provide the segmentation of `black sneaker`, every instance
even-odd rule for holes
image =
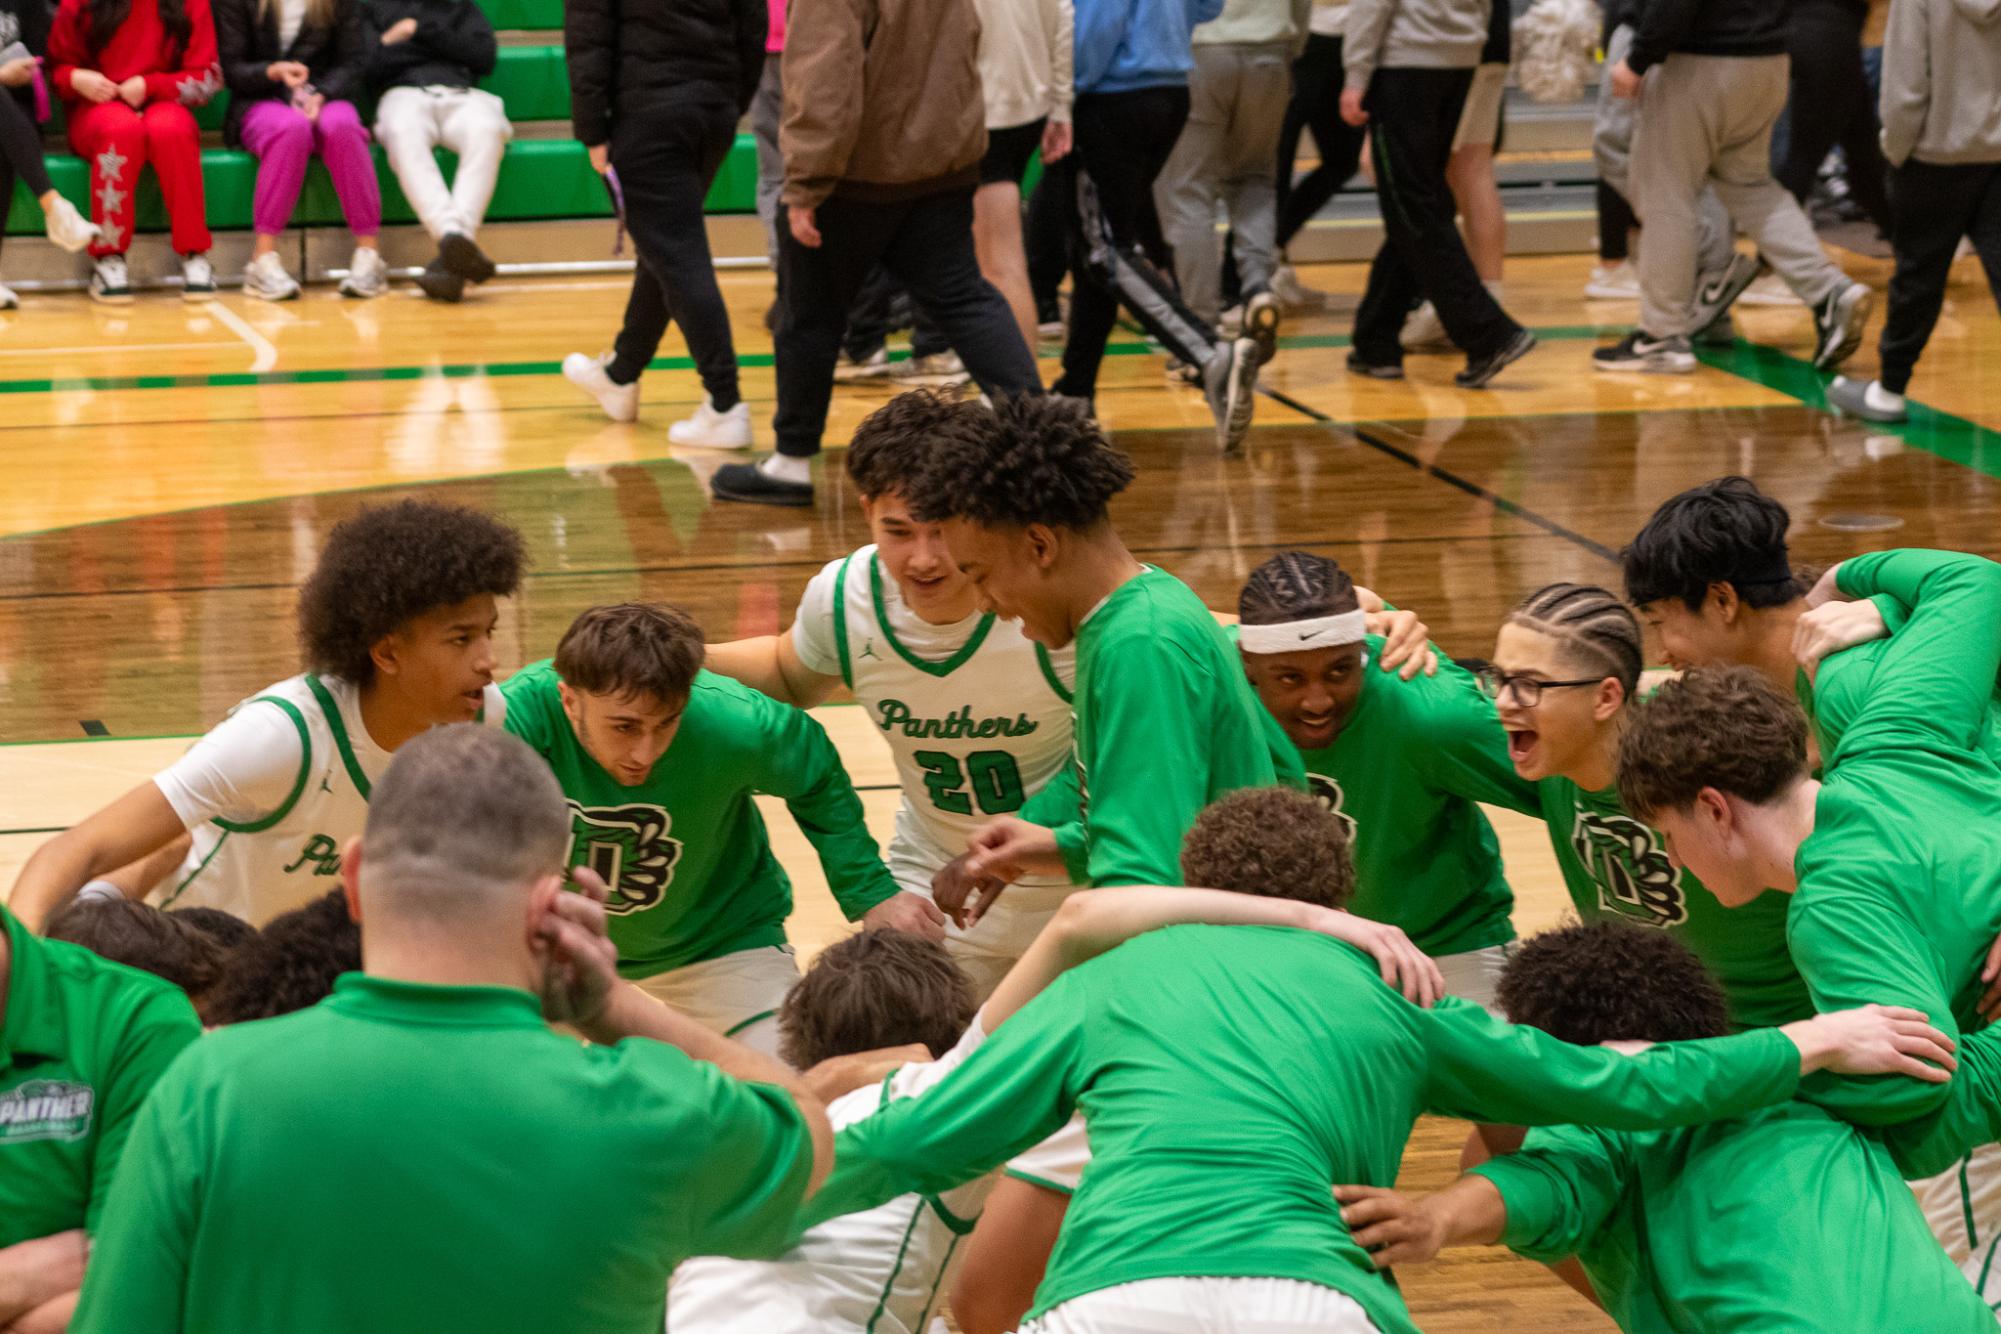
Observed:
[[[1861,283],[1849,282],[1816,307],[1814,312],[1817,334],[1817,349],[1813,364],[1816,370],[1826,370],[1838,365],[1855,352],[1862,340],[1863,330],[1873,305],[1874,293]]]
[[[718,469],[711,479],[711,490],[715,499],[789,507],[811,507],[814,499],[814,488],[809,484],[794,483],[770,477],[754,463],[730,463]]]
[[[1259,366],[1256,341],[1248,337],[1241,337],[1217,351],[1202,371],[1203,389],[1216,420],[1218,446],[1225,453],[1237,452],[1249,428],[1254,411],[1256,383]]]
[[[1271,361],[1276,351],[1281,312],[1280,304],[1268,290],[1252,295],[1245,304],[1242,319],[1241,334],[1255,341],[1258,365],[1261,367]]]
[[[458,303],[463,299],[466,282],[464,277],[448,269],[440,256],[432,260],[416,277],[416,283],[429,299],[446,303]]]
[[[1520,329],[1509,340],[1493,351],[1481,356],[1469,357],[1466,367],[1454,376],[1455,384],[1463,388],[1477,388],[1486,386],[1503,369],[1525,355],[1538,344],[1535,335],[1526,329]]]
[[[476,244],[471,238],[461,233],[453,232],[445,235],[440,241],[438,259],[446,269],[467,282],[481,284],[493,278],[498,270],[493,262]]]
[[[1593,355],[1593,368],[1598,371],[1685,374],[1695,371],[1697,362],[1687,339],[1680,337],[1656,338],[1636,328],[1615,345],[1597,349]]]
[[[1743,293],[1767,268],[1758,257],[1739,254],[1734,256],[1721,272],[1706,277],[1699,282],[1692,308],[1689,328],[1697,331],[1698,340],[1713,325],[1726,318],[1731,307]]]
[[[1357,352],[1351,350],[1346,359],[1346,367],[1350,373],[1385,381],[1399,381],[1405,379],[1405,373],[1401,363],[1372,363],[1367,361]]]

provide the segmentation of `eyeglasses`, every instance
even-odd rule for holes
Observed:
[[[1478,672],[1477,677],[1482,690],[1489,698],[1499,701],[1504,694],[1512,690],[1519,707],[1531,709],[1538,706],[1546,689],[1574,688],[1598,685],[1603,678],[1560,681],[1547,681],[1525,674],[1508,674],[1490,666]]]

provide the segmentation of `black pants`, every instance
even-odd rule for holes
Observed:
[[[1086,399],[1094,398],[1097,375],[1122,299],[1147,329],[1181,360],[1199,365],[1215,342],[1214,333],[1181,305],[1164,275],[1173,272],[1172,254],[1163,237],[1152,188],[1187,120],[1191,98],[1186,86],[1163,86],[1123,92],[1080,94],[1072,107],[1075,150],[1057,166],[1066,179],[1073,289],[1062,376],[1054,391]]]
[[[741,399],[729,316],[718,286],[705,228],[704,198],[735,138],[736,109],[720,104],[692,104],[617,122],[610,153],[625,198],[627,223],[637,252],[638,266],[608,373],[615,382],[632,383],[652,360],[671,320],[680,326],[707,394],[719,411],[734,407]]]
[[[1602,179],[1596,184],[1596,201],[1599,258],[1607,264],[1622,262],[1630,257],[1630,231],[1638,225],[1638,219],[1630,204],[1618,190]]]
[[[1354,324],[1353,349],[1363,361],[1384,366],[1401,364],[1400,330],[1408,313],[1421,297],[1431,299],[1452,342],[1473,359],[1497,351],[1521,330],[1488,293],[1470,259],[1456,223],[1456,205],[1445,178],[1453,140],[1474,73],[1473,69],[1385,68],[1375,72],[1366,97],[1375,172],[1386,237],[1373,262]]]
[[[1851,197],[1877,226],[1887,232],[1892,221],[1885,185],[1886,165],[1880,149],[1878,116],[1862,63],[1861,42],[1867,8],[1840,0],[1793,0],[1788,23],[1787,45],[1791,63],[1787,150],[1775,176],[1803,204],[1813,188],[1818,171],[1832,146],[1842,147]]]
[[[12,201],[15,177],[19,177],[37,199],[52,188],[46,168],[39,129],[26,105],[20,98],[0,91],[0,220]]]
[[[1024,240],[1031,293],[1040,311],[1055,308],[1062,280],[1069,267],[1066,194],[1069,177],[1059,170],[1046,167],[1027,201],[1024,229]]]
[[[866,201],[834,195],[815,210],[821,246],[806,248],[781,226],[779,260],[785,297],[775,341],[778,404],[774,424],[779,453],[808,458],[820,449],[844,327],[856,294],[878,263],[908,290],[915,304],[935,322],[983,390],[991,396],[1041,392],[1039,373],[1005,300],[979,271],[972,235],[973,189],[970,185],[908,200]]]
[[[1962,236],[1970,238],[1981,260],[1997,305],[2001,307],[2001,164],[1936,166],[1911,159],[1890,174],[1894,218],[1891,234],[1896,264],[1889,290],[1889,310],[1880,345],[1881,383],[1890,392],[1903,393],[1940,313],[1955,252]]]
[[[1339,101],[1344,85],[1343,38],[1310,33],[1303,51],[1293,64],[1291,98],[1282,127],[1277,150],[1277,244],[1282,252],[1292,238],[1357,173],[1367,128],[1350,126],[1339,116]],[[1320,160],[1315,168],[1295,182],[1292,177],[1302,129],[1311,131]]]

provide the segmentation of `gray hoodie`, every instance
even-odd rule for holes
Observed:
[[[1937,165],[2001,163],[2001,0],[1892,0],[1885,39],[1881,98],[1882,144],[1887,161],[1898,167],[1910,158]]]
[[[1487,40],[1491,3],[1507,4],[1509,0],[1352,0],[1349,9],[1343,49],[1345,87],[1366,89],[1374,71],[1379,67],[1476,68]]]

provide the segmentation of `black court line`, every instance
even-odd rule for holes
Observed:
[[[1479,484],[1434,464],[1428,464],[1413,454],[1373,435],[1356,424],[1344,423],[1277,390],[1260,386],[1260,392],[1285,406],[1318,422],[1347,430],[1364,444],[1420,472],[1433,477],[1467,494],[1486,501],[1503,512],[1528,522],[1609,562],[1618,563],[1618,556],[1615,550],[1498,494]]]
[[[102,721],[94,719],[80,720],[80,725],[85,735],[93,737],[105,737],[109,735],[109,731]]]

